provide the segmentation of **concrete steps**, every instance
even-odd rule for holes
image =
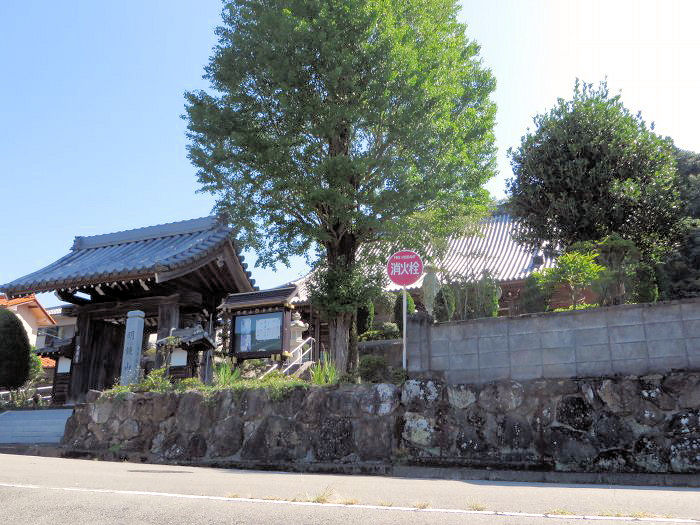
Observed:
[[[61,441],[64,431],[66,422],[72,413],[73,409],[46,409],[42,410],[13,410],[0,413],[0,444],[56,444]]]

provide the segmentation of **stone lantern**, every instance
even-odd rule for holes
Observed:
[[[290,348],[293,352],[292,358],[295,359],[303,352],[303,348],[300,347],[304,340],[303,333],[308,329],[309,325],[301,320],[301,315],[297,312],[292,313],[292,320],[290,326]]]

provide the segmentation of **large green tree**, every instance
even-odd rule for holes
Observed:
[[[202,190],[216,195],[218,208],[227,211],[238,232],[239,243],[256,251],[263,266],[287,263],[290,256],[317,253],[332,281],[346,273],[354,276],[360,248],[371,243],[390,245],[400,240],[418,249],[463,229],[470,218],[483,210],[487,196],[481,185],[494,173],[494,103],[489,99],[496,83],[479,58],[479,45],[467,38],[464,25],[457,21],[458,5],[453,0],[235,0],[224,3],[223,24],[217,30],[219,41],[204,75],[211,83],[211,90],[186,93],[190,159],[197,168]],[[329,322],[332,352],[338,366],[345,369],[352,308],[334,308]]]
[[[535,128],[524,136],[520,146],[510,152],[514,177],[508,181],[511,212],[527,226],[521,230],[520,239],[530,245],[561,249],[580,241],[599,240],[615,232],[633,241],[647,257],[655,257],[672,247],[679,234],[683,212],[677,189],[677,179],[672,141],[657,136],[646,124],[640,114],[634,115],[623,104],[619,95],[611,96],[605,82],[596,87],[576,81],[572,100],[559,99],[555,107],[545,114],[537,115],[534,120]]]

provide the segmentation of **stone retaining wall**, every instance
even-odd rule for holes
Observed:
[[[524,380],[542,378],[596,377],[617,374],[633,374],[664,373],[674,370],[700,369],[700,300],[692,300],[617,306],[576,311],[493,318],[435,324],[424,314],[416,314],[409,319],[407,335],[408,370],[413,373],[426,373],[431,376],[442,375],[446,381],[457,383],[481,383],[503,379]]]
[[[284,400],[271,400],[265,391],[219,392],[208,398],[195,391],[182,394],[127,394],[120,398],[101,396],[93,402],[77,406],[67,425],[63,443],[71,452],[87,451],[115,459],[128,454],[152,462],[235,465],[314,470],[314,465],[327,464],[365,466],[369,472],[373,465],[407,464],[532,469],[580,472],[700,472],[700,373],[674,373],[666,375],[568,380],[501,381],[482,385],[448,385],[433,381],[409,380],[402,387],[386,384],[294,389]]]

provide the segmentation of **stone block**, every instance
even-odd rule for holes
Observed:
[[[643,324],[638,324],[634,325],[617,326],[609,326],[610,342],[613,343],[624,343],[629,342],[644,341],[646,337]]]
[[[449,370],[445,371],[445,382],[452,384],[461,384],[478,383],[480,380],[480,373],[478,369],[471,370]]]
[[[542,349],[542,363],[545,365],[549,365],[567,363],[575,363],[575,348],[571,347],[572,348],[560,348]]]
[[[445,370],[449,368],[449,356],[431,356],[430,361],[430,369],[433,370],[440,371]]]
[[[668,321],[666,322],[661,322],[645,323],[645,330],[647,341],[653,341],[675,339],[680,339],[684,337],[683,332],[683,324],[679,321]]]
[[[606,376],[612,374],[612,363],[609,359],[604,361],[599,361],[577,362],[576,368],[577,376],[582,377],[591,377]]]
[[[432,327],[431,332],[431,338],[433,343],[441,341],[447,341],[449,338],[449,334],[451,325],[447,324],[437,324]]]
[[[510,367],[488,367],[484,368],[481,368],[479,373],[480,381],[482,382],[486,382],[504,379],[508,379],[510,376]]]
[[[462,370],[478,369],[479,365],[478,354],[468,354],[456,355],[454,354],[449,357],[449,369],[464,369]]]
[[[510,354],[510,364],[512,368],[526,366],[542,365],[542,355],[541,350],[537,349],[535,350],[528,350],[512,352]]]
[[[611,356],[613,360],[626,359],[633,359],[646,358],[648,357],[647,346],[646,342],[640,341],[641,342],[618,343],[610,344]]]
[[[430,356],[445,356],[449,355],[449,353],[451,342],[446,340],[439,341],[433,341],[430,348]]]
[[[684,339],[672,339],[668,340],[647,341],[648,355],[651,358],[659,358],[669,356],[686,356],[686,347]]]
[[[616,326],[631,325],[642,324],[643,320],[642,318],[641,307],[634,306],[632,307],[611,307],[605,309],[604,314],[609,327]]]
[[[609,341],[609,336],[607,327],[598,327],[594,328],[588,328],[576,329],[574,332],[574,341],[576,346],[607,344]]]
[[[508,334],[509,325],[512,321],[507,318],[492,318],[490,319],[483,319],[473,322],[476,328],[479,337],[484,337],[503,336]]]
[[[469,338],[456,341],[449,341],[449,355],[475,354],[478,352],[478,338]]]
[[[488,352],[490,353],[479,354],[479,367],[510,367],[510,352]]]
[[[578,346],[575,348],[576,360],[578,363],[604,361],[610,361],[610,349],[608,344],[594,344],[596,345],[582,346]]]
[[[700,354],[696,354],[698,355],[689,355],[688,358],[689,367],[692,369],[700,369]]]
[[[649,364],[648,359],[620,359],[612,361],[613,372],[618,374],[641,375],[646,374],[649,370]]]
[[[508,337],[505,335],[500,335],[498,336],[484,337],[480,337],[478,341],[478,351],[481,355],[481,353],[493,352],[506,351],[508,350]]]
[[[448,335],[448,339],[450,342],[459,341],[464,339],[469,336],[467,334],[468,325],[461,323],[451,323],[449,326]]]
[[[656,304],[652,305],[647,305],[638,307],[642,310],[642,316],[645,323],[679,321],[682,319],[681,308],[679,304]]]
[[[700,356],[700,338],[688,338],[685,340],[687,353],[690,357],[696,355]]]
[[[673,369],[688,369],[688,359],[686,355],[675,355],[673,356],[658,357],[654,358],[650,357],[649,362],[649,372],[667,372]]]
[[[700,338],[700,319],[695,320],[687,320],[683,321],[683,325],[685,337],[696,337]]]
[[[682,318],[685,320],[700,319],[700,301],[695,301],[693,302],[684,303],[680,305]]]
[[[508,340],[508,347],[511,351],[540,348],[540,333],[519,333],[509,335]]]
[[[575,343],[574,334],[573,330],[559,330],[555,331],[540,332],[541,347],[544,349],[564,347],[573,347]]]
[[[508,329],[509,335],[516,334],[520,334],[535,333],[539,332],[539,317],[524,317],[522,318],[518,318],[510,319],[510,323]]]
[[[607,327],[607,313],[603,310],[581,310],[572,312],[566,314],[567,316],[571,316],[575,323],[572,328],[580,329],[593,328],[600,328]]]
[[[543,372],[541,364],[536,366],[511,366],[511,375],[512,379],[521,381],[541,378]]]
[[[547,364],[543,365],[543,378],[562,378],[575,377],[577,373],[576,367],[575,363],[564,363],[560,364]]]

